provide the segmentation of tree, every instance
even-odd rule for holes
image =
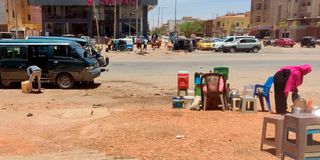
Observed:
[[[161,35],[165,34],[164,31],[164,29],[162,28],[155,28],[151,30],[150,33],[153,34]]]
[[[186,22],[179,25],[179,28],[180,32],[185,33],[183,34],[187,37],[189,37],[193,34],[201,34],[203,31],[202,22],[200,21],[195,21],[191,22]]]

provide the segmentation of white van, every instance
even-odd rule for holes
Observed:
[[[220,52],[221,51],[221,47],[226,43],[228,42],[232,42],[238,39],[247,38],[255,38],[255,36],[229,36],[225,38],[220,41],[218,41],[214,43],[214,47],[213,47],[216,52]]]

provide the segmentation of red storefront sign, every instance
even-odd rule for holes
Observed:
[[[111,5],[115,3],[115,2],[116,1],[117,4],[120,5],[136,5],[136,4],[138,0],[105,0],[100,0],[100,4],[105,5]]]

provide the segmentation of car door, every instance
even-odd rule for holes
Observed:
[[[257,46],[257,41],[254,39],[247,39],[247,46],[246,50],[249,51],[253,49],[253,48]]]
[[[237,50],[242,51],[246,49],[247,47],[247,40],[245,39],[241,39],[238,43],[238,45]]]
[[[55,77],[58,74],[63,72],[71,74],[75,80],[80,78],[82,77],[82,73],[84,70],[86,66],[86,65],[85,61],[81,59],[80,55],[77,54],[75,49],[71,48],[71,46],[65,45],[60,45],[56,46],[53,46],[53,53],[54,57],[49,61],[52,61],[53,65],[52,73],[50,75]]]
[[[28,78],[27,73],[26,68],[27,70],[27,46],[17,46],[9,45],[7,46],[2,46],[0,50],[0,68],[1,80],[7,82],[18,82],[29,79]]]

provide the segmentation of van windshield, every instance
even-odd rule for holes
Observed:
[[[72,49],[73,47],[76,51],[80,56],[80,57],[84,58],[84,54],[85,50],[81,45],[77,44],[72,44],[71,47],[72,45]]]

